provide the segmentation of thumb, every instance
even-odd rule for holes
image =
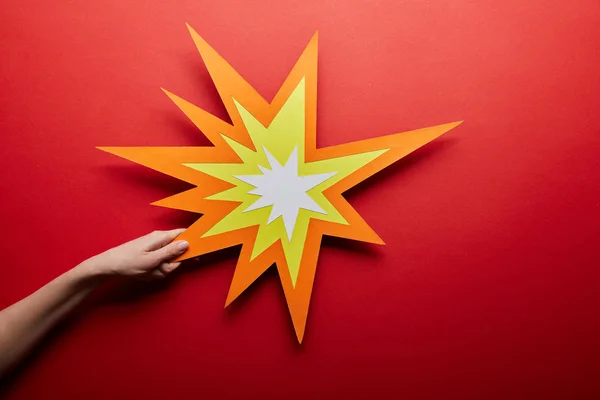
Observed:
[[[175,258],[185,252],[189,247],[188,241],[175,241],[161,248],[156,250],[151,253],[152,255],[159,264],[165,261]]]

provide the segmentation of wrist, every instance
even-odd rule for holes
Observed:
[[[111,274],[97,262],[97,261],[94,257],[84,261],[71,270],[76,274],[78,278],[84,281],[99,281],[104,279],[110,276]]]

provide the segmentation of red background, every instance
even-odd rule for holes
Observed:
[[[291,1],[124,1],[120,0],[47,2],[28,0],[8,0],[0,9],[0,189],[1,265],[0,307],[8,306],[87,257],[149,231],[190,225],[195,215],[153,207],[149,203],[187,188],[180,182],[94,149],[96,145],[196,145],[208,142],[159,89],[161,85],[225,119],[225,112],[184,24],[188,22],[266,98],[270,100],[315,31],[319,31],[318,145],[324,146],[459,120],[464,124],[348,194],[351,202],[387,243],[385,247],[358,246],[335,240],[327,241],[320,258],[304,344],[297,345],[277,275],[271,270],[229,309],[222,310],[235,263],[236,251],[225,251],[181,268],[168,282],[105,296],[53,334],[5,385],[6,399],[59,398],[63,399],[200,398],[259,396],[270,398],[362,397],[425,398],[598,398],[600,391],[599,195],[600,153],[600,4],[597,0]]]

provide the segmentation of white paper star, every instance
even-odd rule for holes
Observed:
[[[271,223],[281,216],[283,220],[288,239],[291,239],[300,209],[312,211],[323,214],[327,214],[306,192],[335,175],[338,172],[302,176],[298,176],[298,154],[297,146],[283,166],[263,147],[271,168],[270,170],[258,165],[263,175],[250,175],[234,176],[238,179],[255,187],[249,194],[262,196],[244,211],[245,212],[273,205],[267,224]]]

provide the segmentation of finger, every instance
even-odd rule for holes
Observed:
[[[151,251],[159,249],[165,246],[175,239],[175,238],[183,233],[186,230],[182,228],[166,231],[155,231],[145,236],[144,239],[146,241],[145,246],[145,251]]]
[[[150,253],[151,256],[154,257],[156,262],[160,263],[177,257],[183,253],[188,249],[189,245],[187,241],[176,241],[169,244]]]
[[[167,275],[171,273],[177,268],[180,266],[181,262],[173,262],[169,263],[163,263],[161,268],[162,272],[166,274]]]
[[[162,279],[166,277],[166,274],[159,268],[157,268],[153,270],[148,274],[147,275],[149,279],[149,280],[153,280]]]
[[[162,279],[164,278],[178,267],[182,263],[178,262],[173,263],[163,263],[146,275],[150,280]]]

